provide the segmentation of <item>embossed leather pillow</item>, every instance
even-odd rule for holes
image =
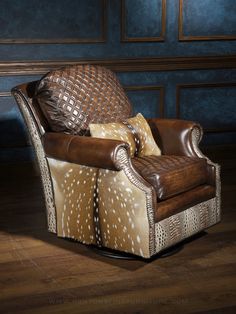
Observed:
[[[131,157],[138,156],[140,157],[145,156],[153,155],[158,156],[162,154],[154,139],[150,128],[147,122],[140,112],[134,117],[130,118],[121,122],[102,124],[89,124],[90,132],[92,137],[111,139],[119,140],[124,141],[128,143],[130,147],[130,153]]]
[[[132,112],[131,104],[116,76],[113,72],[101,66],[87,65],[75,65],[52,71],[45,75],[38,83],[34,97],[38,103],[51,128],[52,131],[83,135],[88,132],[90,123],[99,123],[116,122],[130,117]]]

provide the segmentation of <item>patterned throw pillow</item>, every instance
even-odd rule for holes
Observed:
[[[52,71],[45,75],[39,82],[36,88],[34,98],[39,105],[52,131],[83,135],[88,133],[89,123],[101,123],[116,122],[130,117],[132,113],[132,109],[131,104],[126,95],[118,79],[114,73],[104,67],[84,64],[86,65],[76,65],[67,67]]]
[[[158,156],[162,154],[154,139],[150,128],[143,115],[139,113],[134,117],[121,122],[102,124],[89,124],[90,132],[92,137],[111,139],[119,140],[124,141],[128,143],[130,147],[130,153],[131,157],[138,156],[140,157],[145,156],[153,155]]]

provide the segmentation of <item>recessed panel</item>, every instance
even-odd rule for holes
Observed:
[[[203,127],[212,130],[216,130],[220,131],[227,130],[236,130],[236,84],[232,84],[212,84],[212,86],[197,85],[193,86],[180,86],[179,89],[179,105],[178,103],[179,118],[183,119],[192,120],[199,122]]]
[[[122,8],[122,24],[123,32],[122,37],[123,40],[132,41],[138,40],[139,41],[149,41],[161,40],[163,39],[165,23],[165,0],[151,0],[147,1],[143,0],[124,0]]]
[[[8,41],[16,43],[21,42],[73,42],[86,40],[97,41],[101,40],[103,33],[103,19],[104,1],[98,0],[59,0],[39,0],[22,0],[18,1],[6,0],[1,0],[0,19],[0,42]]]
[[[236,40],[236,0],[181,0],[180,13],[182,19],[180,22],[181,33],[180,36],[189,38],[191,40],[197,39],[199,37],[206,37],[204,39],[219,39],[226,39],[229,37],[235,36]]]
[[[145,118],[148,118],[161,117],[163,109],[162,96],[161,94],[163,92],[159,89],[153,90],[143,90],[142,91],[141,86],[139,90],[131,89],[126,90],[126,92],[128,96],[132,103],[134,115],[138,113],[142,113]]]

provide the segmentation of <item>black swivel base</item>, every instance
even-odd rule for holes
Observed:
[[[128,253],[118,251],[107,248],[94,246],[93,245],[89,245],[88,248],[89,248],[94,252],[99,255],[105,256],[106,257],[118,259],[135,260],[144,260],[144,258]],[[150,259],[150,260],[154,258],[163,258],[168,257],[177,253],[182,250],[183,246],[183,244],[178,244],[162,251],[151,258]]]

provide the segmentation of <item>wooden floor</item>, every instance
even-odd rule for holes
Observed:
[[[236,248],[235,244],[236,216],[236,149],[229,154],[225,154],[222,150],[218,152],[210,151],[212,158],[223,164],[222,188],[223,198],[223,213],[222,222],[185,245],[184,249],[175,255],[164,259],[155,259],[149,262],[139,261],[116,260],[99,256],[83,245],[58,238],[54,235],[47,232],[42,193],[38,176],[33,176],[34,170],[23,164],[21,168],[1,166],[0,209],[0,313],[37,313],[41,314],[52,313],[168,313],[236,313]]]

